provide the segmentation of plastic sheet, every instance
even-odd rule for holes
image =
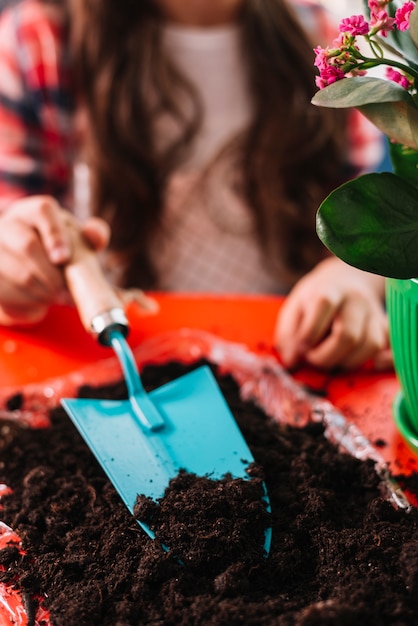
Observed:
[[[311,393],[287,373],[273,357],[253,353],[245,345],[233,343],[201,330],[183,329],[159,334],[145,341],[133,350],[140,370],[147,364],[162,364],[172,361],[192,363],[204,358],[218,366],[220,373],[232,375],[240,387],[241,395],[244,400],[253,400],[273,420],[296,427],[302,427],[312,421],[324,423],[326,437],[338,446],[341,451],[346,452],[359,459],[372,459],[382,480],[382,491],[395,507],[410,508],[408,500],[391,476],[383,458],[356,426],[348,421],[330,402]],[[58,405],[61,398],[76,395],[78,388],[85,384],[98,386],[120,381],[121,371],[117,357],[111,357],[67,375],[20,388],[2,388],[0,398],[0,424],[36,428],[48,426],[48,414],[50,409]],[[17,626],[27,626],[28,622],[23,601],[15,591],[3,585],[0,589],[0,626],[9,626],[11,622]],[[15,532],[0,522],[0,546],[20,542]],[[32,622],[33,626],[51,626],[47,612],[40,609]],[[19,409],[10,411],[10,399],[19,396]],[[0,485],[0,497],[9,490],[7,485]]]

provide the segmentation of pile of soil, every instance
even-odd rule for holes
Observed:
[[[267,511],[261,469],[252,464],[249,468],[249,474],[254,478],[247,480],[226,475],[222,480],[213,480],[208,477],[200,477],[182,470],[170,483],[163,498],[158,503],[142,495],[138,496],[134,510],[135,517],[151,529],[162,546],[167,546],[180,561],[188,567],[218,575],[220,562],[223,570],[240,560],[244,552],[246,560],[258,561],[265,556],[264,551],[266,532],[271,526],[270,516]]]
[[[30,625],[39,598],[50,611],[53,626],[87,626],[254,625],[297,626],[415,624],[418,611],[418,511],[395,510],[381,495],[379,481],[372,462],[362,462],[339,452],[323,435],[322,427],[316,423],[301,430],[273,423],[255,405],[241,401],[236,384],[230,376],[217,379],[255,458],[254,476],[249,482],[230,478],[214,481],[181,472],[158,507],[139,497],[136,512],[155,526],[163,539],[176,544],[176,550],[164,551],[159,542],[150,540],[130,514],[64,412],[60,408],[51,413],[52,427],[41,430],[17,429],[2,441],[0,480],[14,489],[12,494],[4,497],[2,519],[23,538],[24,555],[14,545],[0,551],[0,580],[18,586],[27,602]],[[146,367],[142,377],[148,390],[191,369],[175,362],[163,367]],[[88,397],[125,397],[124,384],[96,390],[84,388],[79,394]],[[263,554],[263,532],[267,524],[272,525],[272,547],[267,559]],[[260,504],[263,478],[271,500],[271,517]]]

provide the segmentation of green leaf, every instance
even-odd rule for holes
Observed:
[[[334,108],[358,108],[373,124],[394,141],[418,150],[418,110],[410,94],[403,88],[392,81],[366,76],[342,79],[317,92],[312,99],[312,103],[318,106],[324,106]]]
[[[369,104],[393,102],[400,102],[402,101],[415,108],[413,100],[407,91],[394,82],[374,77],[364,76],[358,76],[342,79],[318,91],[314,96],[311,101],[314,105],[335,108],[342,108],[357,107]]]
[[[378,128],[393,141],[404,145],[418,151],[418,110],[415,106],[411,106],[404,102],[383,102],[359,106],[358,109]]]
[[[385,172],[378,174],[367,174],[345,184],[333,191],[322,203],[317,214],[317,234],[328,249],[347,263],[361,269],[388,277],[404,279],[418,276],[418,190],[395,174]]]
[[[393,172],[417,188],[418,182],[418,151],[406,147],[401,145],[389,142],[389,149],[390,159],[393,166]]]
[[[416,55],[416,59],[415,59],[418,63],[418,57],[416,48],[418,44],[418,11],[416,6],[412,12],[411,11],[409,32],[411,40],[413,43],[415,47]]]

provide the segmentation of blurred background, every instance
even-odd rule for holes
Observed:
[[[362,9],[363,1],[361,0],[321,0],[321,4],[327,7],[331,12],[335,14],[337,18],[343,17],[359,13]],[[15,3],[19,0],[0,0],[0,10],[6,6]]]
[[[338,25],[339,20],[345,17],[362,13],[364,8],[364,0],[317,0],[321,5],[327,9]],[[391,171],[391,165],[388,157],[386,141],[382,136],[382,142],[383,146],[382,151],[382,160],[376,171]],[[7,6],[17,4],[20,0],[0,0],[0,12]],[[293,0],[289,0],[291,4]],[[136,0],[140,2],[142,0]]]
[[[363,12],[363,0],[322,0],[319,2],[338,18],[337,19],[361,13]]]

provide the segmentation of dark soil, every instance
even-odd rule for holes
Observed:
[[[144,499],[138,499],[137,508],[175,549],[167,552],[147,536],[132,517],[64,412],[56,409],[51,416],[53,427],[42,430],[16,429],[13,437],[5,437],[1,452],[0,481],[12,487],[14,494],[4,497],[2,519],[18,532],[24,543],[25,555],[13,546],[0,551],[0,581],[11,582],[21,590],[32,615],[37,596],[50,611],[53,626],[124,626],[219,625],[338,626],[366,624],[370,626],[418,624],[418,510],[396,510],[381,497],[378,478],[371,462],[362,462],[340,452],[324,438],[321,425],[298,429],[273,424],[258,408],[242,401],[231,377],[222,377],[219,383],[255,457],[255,475],[250,481],[234,480],[212,481],[181,473],[157,508]],[[173,364],[165,367],[147,367],[142,377],[149,389],[185,372],[183,366]],[[270,521],[260,503],[261,467],[273,509]],[[269,557],[264,559],[262,547],[264,525],[272,522],[273,540]],[[123,385],[100,389],[101,397],[122,397],[125,392]],[[99,396],[99,390],[83,389],[81,395]]]
[[[201,572],[203,568],[207,574],[219,575],[220,563],[223,570],[241,560],[244,553],[246,559],[253,562],[261,560],[264,556],[265,531],[271,524],[270,516],[266,510],[262,477],[260,468],[251,465],[249,472],[256,475],[252,480],[234,479],[229,475],[218,481],[181,471],[177,477],[171,481],[163,499],[157,503],[144,496],[138,496],[134,511],[135,518],[145,523],[155,532],[156,538],[161,544],[168,547],[178,559],[188,567]]]

